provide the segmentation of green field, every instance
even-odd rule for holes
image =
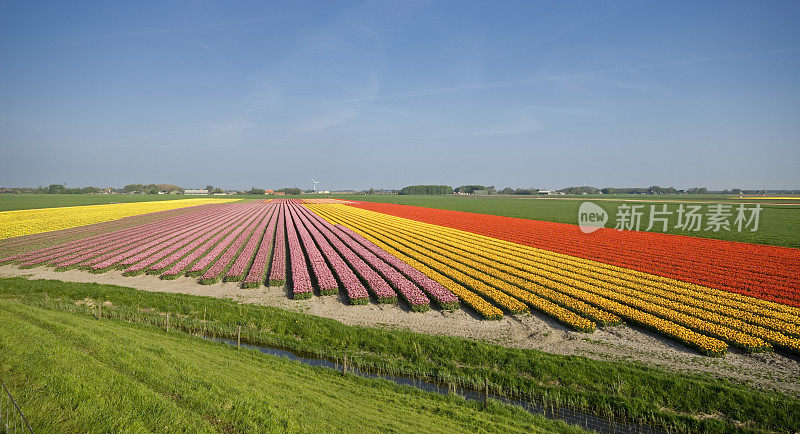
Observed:
[[[195,198],[206,198],[210,196],[163,195],[156,195],[144,194],[140,195],[126,194],[111,194],[107,195],[99,194],[94,195],[86,194],[0,194],[0,212],[4,211],[28,209],[107,204],[137,202],[164,200],[171,200]],[[227,196],[220,196],[226,199]]]
[[[606,227],[615,227],[617,208],[622,203],[633,205],[645,205],[641,231],[647,228],[650,205],[656,204],[660,210],[660,204],[667,204],[667,211],[673,211],[667,233],[742,242],[800,248],[800,203],[785,205],[758,201],[762,207],[758,230],[753,233],[747,229],[739,233],[735,228],[731,230],[709,231],[686,231],[674,229],[677,219],[676,209],[679,204],[675,202],[665,202],[671,200],[685,200],[685,196],[660,196],[656,198],[637,196],[625,196],[625,199],[609,201],[602,196],[588,196],[550,199],[546,198],[495,196],[479,197],[457,196],[369,195],[336,195],[332,197],[343,199],[400,204],[547,221],[572,224],[577,224],[578,208],[583,201],[594,199],[594,203],[604,208],[610,217]],[[694,198],[690,201],[703,200],[735,205],[739,200],[733,200],[726,196],[711,196],[699,198]],[[652,200],[655,202],[641,202],[645,200]],[[742,200],[749,203],[754,201]],[[706,224],[704,219],[703,228]]]
[[[338,429],[380,427],[367,415],[347,413],[338,402],[352,391],[353,409],[363,405],[363,390],[368,387],[371,396],[384,393],[398,413],[383,414],[383,420],[402,425],[405,411],[419,411],[425,423],[437,424],[436,413],[455,418],[440,426],[466,429],[465,423],[496,423],[491,429],[529,428],[539,422],[504,409],[491,421],[476,413],[470,404],[413,394],[407,400],[393,387],[360,380],[349,383],[333,374],[251,353],[243,353],[182,334],[161,332],[168,312],[173,330],[234,338],[240,325],[243,342],[320,355],[339,361],[346,356],[354,366],[479,387],[487,379],[493,391],[513,392],[550,405],[569,405],[597,413],[689,431],[735,431],[744,427],[755,430],[791,431],[800,425],[800,398],[701,375],[678,374],[634,363],[598,361],[582,357],[553,355],[533,350],[514,349],[458,338],[344,325],[336,321],[269,307],[240,304],[232,301],[178,294],[153,293],[115,286],[17,278],[0,278],[0,330],[0,354],[3,370],[0,375],[20,391],[23,407],[32,408],[46,424],[47,415],[68,416],[72,408],[80,409],[78,420],[96,421],[97,413],[114,412],[109,420],[151,427],[162,422],[162,413],[181,421],[220,419],[222,425],[246,426],[261,417],[274,417],[267,426],[288,426],[306,429],[324,427],[325,415],[340,415]],[[285,408],[286,398],[299,395],[312,403]],[[92,320],[94,302],[103,302],[102,321]],[[308,407],[320,414],[301,416]],[[279,398],[262,402],[271,392]],[[369,411],[391,411],[372,406]],[[285,420],[276,416],[291,411]],[[512,414],[514,422],[502,418]]]

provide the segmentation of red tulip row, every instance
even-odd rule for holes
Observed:
[[[560,253],[598,261],[635,270],[794,306],[800,306],[800,249],[794,249],[667,234],[603,229],[588,235],[583,233],[575,225],[392,204],[359,203],[353,206],[419,221],[449,227]]]
[[[330,295],[338,293],[338,284],[322,253],[320,251],[307,229],[303,224],[299,217],[297,208],[301,205],[289,205],[288,210],[292,220],[300,237],[302,246],[315,277],[321,295]]]
[[[457,309],[459,305],[457,297],[450,291],[415,268],[392,255],[374,244],[359,234],[342,225],[336,225],[334,226],[339,232],[339,236],[343,238],[348,237],[391,265],[401,272],[417,285],[434,301],[443,309]]]
[[[211,256],[218,257],[206,270],[202,275],[200,282],[202,284],[210,284],[218,282],[223,276],[234,261],[241,255],[241,251],[245,243],[252,238],[257,240],[261,239],[265,226],[269,219],[268,215],[272,210],[272,206],[267,205],[263,207],[256,217],[236,236],[235,240],[226,247],[223,248],[221,255],[217,255],[216,252],[226,241],[221,242],[207,257]]]
[[[360,280],[342,257],[346,252],[341,256],[342,250],[330,244],[322,234],[317,226],[309,218],[311,213],[304,207],[300,206],[293,206],[300,220],[305,226],[311,236],[318,245],[325,257],[330,263],[333,270],[340,282],[341,281],[350,302],[355,305],[368,303],[369,297],[367,290]],[[391,294],[395,302],[396,300],[393,290]],[[379,301],[384,300],[379,297]],[[388,288],[390,292],[392,288]]]
[[[313,294],[313,287],[307,266],[305,255],[302,248],[294,221],[287,207],[284,207],[284,224],[286,231],[289,255],[290,273],[291,283],[294,299],[310,298]]]
[[[274,246],[272,256],[272,262],[269,274],[268,283],[269,286],[284,286],[286,278],[286,228],[285,223],[286,219],[284,207],[281,207],[276,229]],[[250,274],[246,280],[245,284],[252,281],[251,285],[260,285],[261,279],[256,280],[253,275],[252,267]],[[264,252],[264,260],[266,263],[266,256],[269,252]],[[257,257],[262,255],[261,247]],[[262,243],[262,248],[266,247]]]
[[[260,270],[257,274],[259,275],[259,285],[263,278],[269,253],[272,247],[272,241],[279,207],[272,206],[267,217],[263,219],[261,223],[240,253],[236,260],[231,266],[226,274],[224,279],[226,282],[243,280],[250,264]],[[262,259],[256,258],[256,249],[266,243],[265,252]]]

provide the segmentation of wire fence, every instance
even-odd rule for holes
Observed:
[[[21,433],[33,433],[33,431],[24,415],[6,386],[4,382],[0,378],[0,383],[2,390],[0,393],[0,423],[0,432],[12,434]]]

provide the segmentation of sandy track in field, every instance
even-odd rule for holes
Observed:
[[[2,265],[0,269],[0,276],[20,276],[39,279],[53,279],[71,282],[90,282],[125,286],[147,291],[178,293],[233,299],[240,302],[271,306],[337,320],[346,324],[410,330],[416,332],[447,335],[480,340],[510,347],[535,349],[556,354],[585,356],[596,359],[636,362],[682,372],[705,373],[764,388],[800,395],[800,357],[770,353],[748,355],[733,349],[723,357],[715,358],[703,356],[679,344],[642,329],[625,326],[606,327],[589,334],[571,331],[541,314],[508,315],[499,321],[480,320],[467,309],[451,312],[435,310],[423,313],[412,312],[405,306],[371,304],[364,306],[346,305],[342,296],[313,297],[307,300],[290,300],[286,288],[241,289],[238,283],[197,284],[195,278],[182,277],[175,280],[162,280],[154,275],[122,276],[122,271],[111,271],[100,275],[78,270],[57,272],[50,268],[20,269],[12,265]]]

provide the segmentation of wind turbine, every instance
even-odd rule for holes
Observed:
[[[312,178],[312,182],[314,183],[314,191],[316,194],[317,190],[317,183],[318,185],[319,181],[317,181]]]

